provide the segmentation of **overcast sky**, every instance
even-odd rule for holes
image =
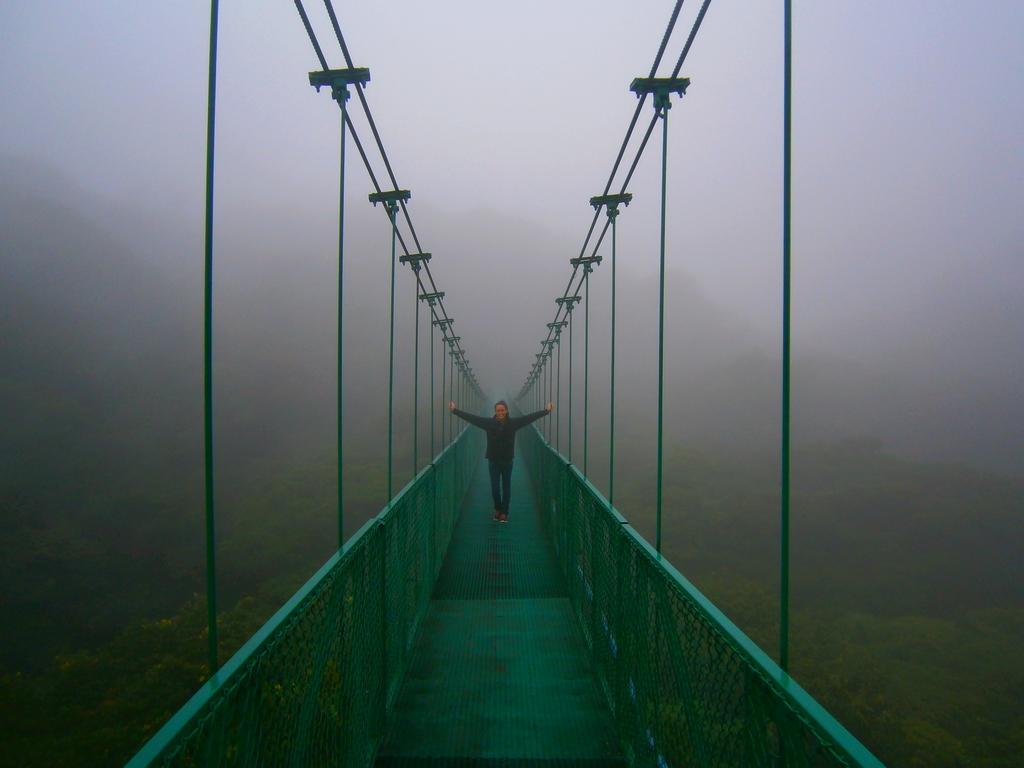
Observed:
[[[897,355],[912,350],[963,361],[963,377],[995,364],[1010,381],[1024,376],[1019,300],[1022,273],[1024,137],[1024,2],[799,2],[794,3],[794,315],[796,345],[854,357]],[[650,68],[673,2],[396,2],[335,3],[355,64],[372,70],[367,96],[401,185],[413,191],[410,211],[442,291],[461,274],[481,274],[478,293],[447,296],[473,359],[495,360],[483,353],[495,314],[519,320],[502,332],[538,342],[550,317],[517,314],[517,298],[500,291],[502,273],[525,269],[552,313],[591,220],[588,198],[602,190],[635,103],[628,82]],[[7,2],[0,6],[0,154],[47,164],[99,204],[144,211],[181,225],[181,259],[201,264],[209,5],[204,2]],[[779,325],[782,137],[782,2],[714,0],[682,73],[692,79],[691,91],[670,112],[668,266],[775,344]],[[305,78],[318,65],[292,1],[222,3],[218,97],[217,178],[218,268],[226,281],[234,268],[256,270],[244,242],[311,243],[329,260],[335,242],[338,112],[326,93],[315,94]],[[657,270],[659,142],[653,141],[631,186],[636,201],[621,218],[620,269],[647,277]],[[538,243],[516,259],[463,239],[445,223],[495,211],[510,218]],[[351,236],[387,242],[386,224],[365,201],[371,186],[353,151],[348,179]],[[533,357],[528,353],[499,370],[476,366],[485,385],[513,386],[521,382]],[[321,3],[306,2],[331,66],[344,66]],[[659,74],[668,74],[700,5],[688,0]]]

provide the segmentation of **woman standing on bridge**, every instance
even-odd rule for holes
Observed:
[[[452,413],[473,425],[485,430],[487,437],[486,457],[488,461],[492,495],[495,509],[494,520],[507,524],[511,487],[511,477],[514,454],[515,431],[554,411],[554,403],[549,403],[546,409],[521,417],[510,417],[506,401],[500,400],[494,405],[494,417],[488,418],[468,413],[457,409],[454,400],[450,402],[449,409]]]

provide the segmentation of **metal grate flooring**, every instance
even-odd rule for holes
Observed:
[[[616,741],[614,725],[595,680],[552,549],[541,527],[520,460],[515,463],[509,524],[494,523],[486,466],[477,472],[459,520],[379,755],[376,764],[385,768],[618,768],[626,765]]]

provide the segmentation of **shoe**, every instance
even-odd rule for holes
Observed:
[[[498,521],[502,523],[507,523],[508,521],[508,514],[506,513],[500,513],[499,518],[498,516]]]
[[[496,521],[501,521],[501,517],[502,515],[501,511],[496,509],[493,516],[493,520]]]

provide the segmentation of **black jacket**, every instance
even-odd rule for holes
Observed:
[[[472,414],[455,408],[453,413],[457,416],[470,423],[485,430],[487,438],[486,458],[497,463],[511,463],[514,458],[514,448],[515,432],[519,429],[548,414],[548,410],[543,410],[527,415],[519,417],[508,416],[504,423],[493,417],[485,417]]]

